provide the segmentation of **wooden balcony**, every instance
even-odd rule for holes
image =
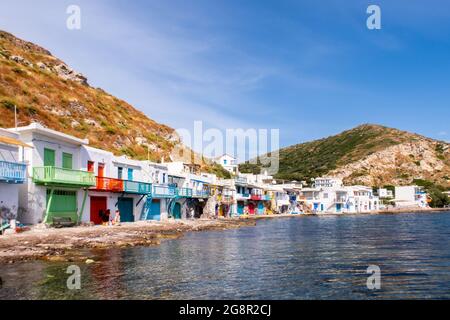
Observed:
[[[124,185],[124,193],[143,194],[151,194],[152,192],[152,185],[149,183],[134,181],[125,180],[123,183]]]
[[[22,163],[10,162],[4,161],[0,161],[0,181],[8,183],[12,183],[16,184],[20,183],[24,183],[26,179],[26,164]]]
[[[94,189],[99,191],[118,192],[123,192],[124,190],[124,181],[120,179],[104,177],[96,177],[96,184]]]
[[[47,166],[43,167],[37,167],[33,168],[33,180],[36,184],[49,185],[58,185],[72,187],[86,187],[95,186],[96,183],[94,174],[91,172],[76,170],[60,168],[52,166]]]
[[[157,184],[152,186],[152,197],[155,198],[171,198],[175,197],[177,193],[177,189],[176,187],[163,184]]]
[[[178,188],[177,191],[177,196],[181,197],[190,198],[191,198],[193,194],[193,190],[189,188]]]

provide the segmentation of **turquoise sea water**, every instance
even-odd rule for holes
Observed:
[[[81,262],[81,290],[68,290],[66,286],[68,263],[34,262],[0,265],[0,275],[3,283],[0,288],[0,299],[221,299],[375,299],[450,298],[450,212],[446,213],[310,217],[258,221],[257,226],[235,230],[189,233],[180,239],[164,241],[160,246],[145,248],[116,249],[88,252],[97,263],[87,265]],[[369,275],[365,272],[370,264],[381,268],[381,290],[367,290],[366,282]]]

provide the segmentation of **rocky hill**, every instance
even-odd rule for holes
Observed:
[[[157,161],[164,157],[169,160],[169,155],[174,146],[179,143],[179,139],[172,128],[155,122],[126,102],[115,97],[98,88],[91,87],[85,77],[54,56],[47,50],[29,42],[19,39],[5,31],[0,31],[0,113],[0,127],[14,127],[14,106],[17,106],[19,126],[27,125],[32,121],[38,122],[49,128],[82,138],[88,138],[91,145],[111,151],[117,154],[125,154],[133,158],[146,159],[149,151],[151,160]]]
[[[422,179],[444,186],[450,187],[450,146],[447,142],[433,140],[420,135],[378,125],[366,124],[330,137],[285,148],[280,150],[280,168],[276,177],[282,179],[309,180],[315,177],[327,175],[341,177],[345,183],[354,184],[361,184],[370,186],[399,185],[412,183],[414,179]],[[248,164],[244,164],[239,167],[245,171],[259,171],[260,166]]]

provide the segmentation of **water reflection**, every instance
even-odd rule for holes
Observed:
[[[307,217],[296,219],[282,219],[258,222],[258,226],[220,232],[204,232],[187,234],[183,239],[166,241],[157,247],[106,250],[90,252],[96,263],[88,265],[82,263],[82,290],[72,291],[66,288],[66,269],[69,264],[37,262],[0,266],[0,274],[4,282],[0,292],[0,298],[65,299],[306,299],[353,299],[450,298],[450,213],[442,214],[417,214],[332,217]],[[370,292],[366,287],[367,267],[373,264],[380,266],[382,274],[382,290]]]

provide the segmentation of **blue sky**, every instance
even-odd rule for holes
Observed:
[[[33,1],[14,0],[0,2],[0,28],[43,46],[70,65],[87,76],[91,85],[99,87],[129,102],[152,118],[176,128],[191,128],[195,120],[203,120],[207,127],[224,128],[280,128],[281,146],[293,144],[334,134],[362,123],[377,123],[415,132],[443,140],[450,140],[450,5],[444,1],[232,1],[207,0],[189,1],[53,1],[49,0]],[[66,28],[66,7],[75,3],[81,7],[82,30],[71,31]],[[382,30],[370,31],[366,26],[368,4],[380,5],[382,13]]]

